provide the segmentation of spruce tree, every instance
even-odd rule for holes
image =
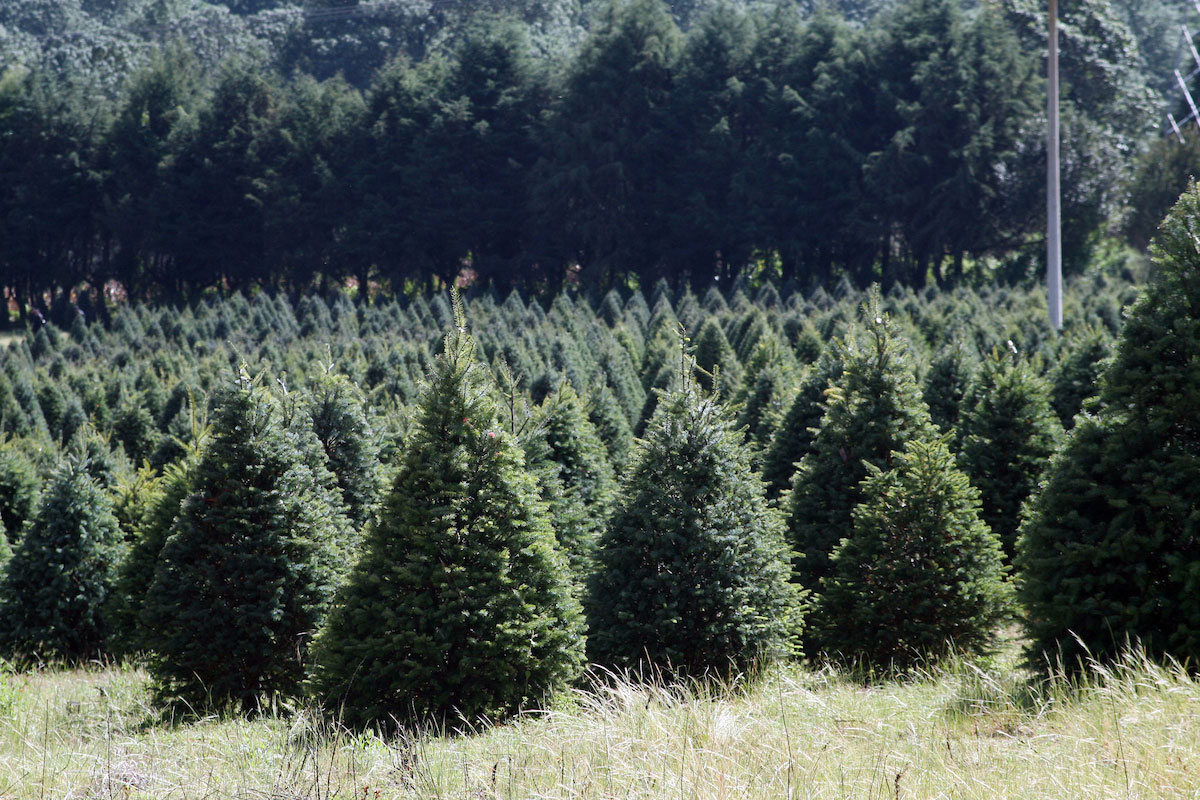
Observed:
[[[817,591],[821,580],[830,574],[830,555],[839,542],[853,532],[853,509],[863,500],[861,481],[869,475],[869,464],[881,469],[890,468],[894,454],[911,438],[931,435],[934,430],[911,368],[907,343],[896,336],[890,318],[881,311],[877,292],[872,292],[857,328],[849,332],[838,347],[844,371],[826,390],[826,409],[810,448],[795,473],[790,501],[789,542],[797,552],[796,573],[801,584]]]
[[[456,328],[448,336],[421,395],[396,478],[374,524],[368,528],[363,553],[340,593],[337,606],[316,643],[311,687],[316,697],[339,709],[348,724],[453,724],[497,720],[539,703],[579,675],[582,656],[582,615],[533,476],[526,470],[519,447],[497,423],[489,376],[476,361],[475,345],[456,302]]]
[[[1029,363],[1007,354],[993,356],[985,362],[975,394],[977,399],[963,422],[962,459],[971,482],[981,493],[983,518],[1000,541],[1008,560],[1012,559],[1023,504],[1034,490],[1061,438],[1061,427],[1049,404],[1049,387],[1045,380],[1036,374]]]
[[[1200,189],[1193,183],[1164,221],[1152,251],[1159,268],[1153,281],[1129,312],[1112,361],[1102,377],[1098,414],[1080,416],[1063,450],[1054,458],[1021,532],[1017,564],[1032,661],[1063,659],[1069,668],[1086,656],[1104,661],[1116,658],[1127,644],[1138,643],[1153,657],[1170,656],[1188,663],[1200,658],[1200,523],[1200,291]]]
[[[761,477],[751,469],[751,456],[727,411],[692,378],[694,362],[689,360],[674,390],[664,395],[640,443],[623,485],[619,505],[600,543],[596,568],[587,597],[590,660],[612,668],[660,671],[669,677],[712,677],[744,672],[786,655],[800,626],[799,593],[789,580],[789,553],[784,543],[782,517],[765,499]]]
[[[984,653],[991,649],[998,626],[1011,611],[1011,585],[1006,581],[1000,543],[980,518],[978,493],[957,466],[945,437],[910,439],[885,471],[873,465],[862,487],[863,501],[854,508],[852,534],[841,542],[831,555],[830,574],[822,580],[818,603],[810,615],[810,646],[837,660],[861,667],[903,671],[954,653]]]
[[[286,418],[284,405],[274,395],[254,385],[243,367],[237,381],[218,396],[211,438],[192,475],[191,490],[180,507],[158,558],[142,619],[152,633],[155,651],[149,663],[158,702],[191,710],[217,709],[254,710],[278,697],[295,696],[302,678],[308,642],[324,617],[349,550],[350,530],[334,494],[332,475],[314,470],[310,454],[321,449],[307,423],[302,425]]]
[[[111,588],[114,569],[120,555],[121,535],[108,496],[89,474],[85,462],[69,456],[58,466],[39,502],[37,511],[17,545],[0,586],[0,645],[8,657],[23,660],[63,660],[74,662],[99,657],[104,651],[106,628],[102,610]]]

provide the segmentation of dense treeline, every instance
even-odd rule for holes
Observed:
[[[391,48],[407,54],[338,77],[301,59],[289,65],[275,57],[284,45],[237,48],[216,61],[184,36],[137,58],[110,92],[64,74],[12,44],[0,82],[0,281],[18,312],[48,315],[55,299],[77,289],[102,312],[104,291],[180,300],[210,288],[341,286],[352,280],[396,291],[472,278],[503,292],[514,285],[550,292],[570,281],[604,288],[635,274],[646,287],[660,277],[702,285],[744,273],[806,288],[846,277],[856,286],[956,282],[974,265],[980,274],[1019,277],[1034,269],[1040,240],[1044,129],[1041,6],[1013,0],[975,4],[935,0],[822,7],[702,5],[689,11],[650,0],[587,7],[575,17],[573,45],[548,49],[530,20],[468,14],[442,26],[436,46]],[[1120,215],[1132,166],[1155,122],[1154,97],[1137,44],[1154,42],[1152,14],[1098,2],[1064,3],[1065,235],[1077,269],[1087,260],[1088,244]],[[25,2],[6,5],[1,20],[15,31],[72,26]],[[301,10],[248,2],[226,19],[282,19]],[[115,20],[136,18],[143,4],[128,2],[107,13]]]
[[[1046,331],[1041,294],[1020,289],[856,291],[846,279],[834,291],[785,292],[740,278],[725,292],[659,282],[649,291],[563,292],[545,308],[536,298],[475,288],[460,306],[441,293],[367,302],[341,289],[289,298],[269,291],[207,295],[182,305],[122,304],[14,339],[0,369],[0,555],[0,653],[22,662],[116,656],[145,659],[158,703],[179,713],[271,707],[282,698],[313,696],[354,724],[473,723],[501,718],[538,703],[578,678],[584,663],[675,676],[729,675],[801,655],[898,670],[956,651],[988,652],[999,624],[1014,614],[1011,534],[1054,446],[1090,396],[1136,290],[1125,268],[1109,264],[1076,279],[1068,289],[1070,327],[1059,337]],[[758,469],[773,459],[783,498],[773,502]]]

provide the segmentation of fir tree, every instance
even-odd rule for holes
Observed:
[[[6,441],[0,448],[0,520],[12,544],[20,539],[25,524],[34,512],[41,483],[34,465],[15,441]]]
[[[652,669],[676,676],[723,676],[748,670],[785,655],[799,629],[798,592],[789,582],[789,560],[780,513],[765,502],[761,477],[751,469],[750,454],[726,410],[691,377],[692,361],[675,389],[664,396],[634,457],[634,464],[623,483],[620,503],[601,541],[596,570],[588,592],[589,659],[617,669]]]
[[[367,418],[360,390],[345,376],[330,374],[327,370],[311,387],[308,394],[308,410],[311,416],[314,431],[322,446],[330,469],[334,474],[348,517],[355,527],[360,527],[366,522],[382,488],[378,442]]]
[[[959,652],[979,654],[991,649],[998,626],[1010,612],[1012,590],[1005,578],[1000,543],[980,519],[978,494],[955,464],[945,437],[910,439],[886,471],[872,465],[862,488],[863,500],[853,511],[853,531],[831,554],[830,574],[822,581],[819,602],[810,615],[810,643],[828,656],[856,666],[900,671]]]
[[[590,571],[594,547],[611,509],[615,487],[612,469],[603,445],[587,416],[581,400],[569,384],[565,384],[543,402],[536,434],[526,448],[528,468],[534,471],[547,470],[557,485],[552,499],[546,498],[560,549],[567,558],[573,576],[580,582]]]
[[[698,379],[706,390],[713,390],[712,375],[719,372],[720,391],[727,396],[738,387],[742,376],[742,367],[721,326],[714,317],[709,317],[703,322],[695,342],[695,359],[699,368]]]
[[[622,410],[614,394],[607,384],[601,384],[593,391],[588,407],[588,417],[600,439],[604,444],[614,471],[618,473],[624,468],[633,444],[633,433],[626,416]]]
[[[840,357],[826,351],[805,374],[771,440],[763,461],[763,472],[769,496],[777,497],[790,487],[798,464],[808,452],[824,412],[825,394],[832,380],[840,377],[842,368]]]
[[[956,436],[962,418],[969,409],[969,393],[975,378],[977,357],[970,352],[965,342],[957,337],[938,353],[931,364],[924,383],[923,395],[933,422],[944,432],[956,431]]]
[[[120,551],[121,535],[108,498],[87,471],[86,464],[75,458],[67,458],[60,464],[45,490],[36,512],[14,552],[0,587],[0,641],[6,654],[24,660],[65,660],[74,662],[102,655],[107,628],[101,611],[111,588],[112,576]]]
[[[1111,336],[1101,328],[1090,327],[1072,338],[1067,347],[1067,352],[1060,359],[1052,375],[1051,404],[1063,427],[1069,430],[1074,424],[1074,417],[1084,406],[1085,401],[1097,394],[1098,381],[1112,349]]]
[[[160,553],[193,483],[194,459],[183,463],[169,465],[150,491],[143,514],[134,529],[134,538],[117,571],[107,615],[110,625],[109,650],[119,657],[148,652],[154,648],[154,637],[142,617]]]
[[[190,493],[182,503],[159,555],[142,618],[152,632],[155,652],[150,664],[158,701],[193,710],[229,708],[252,710],[276,697],[295,695],[302,677],[307,644],[323,618],[349,549],[350,531],[332,490],[332,475],[314,472],[310,453],[321,451],[310,428],[287,419],[282,404],[266,390],[255,387],[243,368],[237,383],[219,395],[210,441],[194,470]]]
[[[363,554],[339,595],[338,606],[317,641],[312,689],[317,697],[341,708],[345,720],[356,725],[478,722],[501,719],[542,701],[579,675],[582,653],[582,619],[564,560],[557,549],[545,506],[538,500],[536,483],[511,436],[496,425],[496,411],[485,371],[475,360],[475,345],[456,306],[457,328],[449,334],[423,391],[395,481],[367,535]]]
[[[895,335],[891,319],[880,310],[877,292],[867,303],[859,327],[847,334],[840,346],[843,371],[826,392],[827,404],[817,432],[794,477],[790,503],[790,543],[797,552],[796,573],[801,584],[815,590],[830,573],[830,555],[842,539],[850,536],[853,528],[852,510],[863,500],[861,481],[869,475],[870,465],[883,470],[890,468],[893,456],[911,438],[931,435],[934,430],[911,368],[907,345]]]
[[[975,393],[977,400],[963,422],[962,459],[971,482],[981,493],[983,518],[1000,541],[1008,561],[1013,556],[1022,505],[1034,490],[1061,437],[1061,427],[1049,404],[1049,386],[1032,369],[1028,362],[1007,355],[994,355],[985,363]]]
[[[1153,657],[1170,656],[1188,663],[1200,658],[1200,502],[1200,250],[1200,191],[1193,182],[1164,222],[1152,251],[1159,268],[1154,280],[1130,311],[1112,361],[1102,377],[1098,415],[1080,415],[1064,449],[1054,459],[1022,529],[1017,564],[1033,661],[1062,658],[1070,668],[1086,657],[1107,661],[1117,657],[1127,644],[1138,643]]]

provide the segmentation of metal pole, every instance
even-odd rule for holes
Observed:
[[[1048,103],[1048,165],[1047,188],[1048,223],[1047,238],[1047,281],[1050,321],[1054,331],[1062,330],[1062,266],[1060,192],[1060,176],[1059,87],[1057,17],[1057,0],[1049,0]]]

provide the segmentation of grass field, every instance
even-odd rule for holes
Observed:
[[[1200,797],[1200,685],[1187,675],[1132,659],[1117,669],[1095,671],[1079,686],[1056,680],[1034,689],[1011,667],[982,670],[962,666],[913,680],[866,686],[829,672],[782,669],[746,692],[705,693],[618,685],[596,693],[578,693],[561,708],[468,736],[429,736],[387,740],[338,730],[299,710],[259,719],[214,719],[183,725],[161,725],[147,703],[145,673],[128,667],[6,675],[0,694],[0,798],[268,798],[272,800],[347,798],[1153,798]]]

